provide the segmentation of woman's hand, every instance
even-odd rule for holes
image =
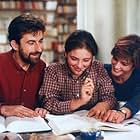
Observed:
[[[109,110],[105,115],[103,118],[103,121],[107,121],[115,123],[120,123],[125,120],[125,114],[120,111],[114,110]]]
[[[88,78],[86,78],[83,85],[82,84],[81,93],[81,97],[80,98],[83,102],[85,105],[91,98],[93,93],[94,87],[92,79]]]
[[[89,110],[88,115],[89,117],[93,117],[93,116],[98,119],[102,119],[106,113],[109,109],[109,104],[106,102],[100,102],[95,105],[97,106],[95,106]]]
[[[82,84],[81,93],[78,99],[75,99],[71,100],[71,104],[70,105],[71,111],[73,111],[80,107],[80,106],[84,105],[89,101],[90,101],[91,98],[93,93],[94,87],[93,82],[90,78],[86,78],[83,85]]]
[[[46,109],[42,108],[37,108],[35,109],[35,113],[36,113],[40,116],[44,118],[45,118],[46,114],[48,113]]]

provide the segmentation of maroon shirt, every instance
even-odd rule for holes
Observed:
[[[28,71],[24,71],[15,61],[12,56],[13,52],[11,51],[8,52],[0,54],[0,104],[13,105],[23,105],[26,107],[33,109],[36,107],[37,103],[37,95],[40,87],[42,83],[44,73],[45,63],[41,60],[35,65],[29,67]]]

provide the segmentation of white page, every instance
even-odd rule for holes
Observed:
[[[50,119],[49,124],[52,128],[54,128],[53,130],[56,135],[67,134],[65,133],[73,132],[79,130],[83,130],[88,129],[90,124],[86,121],[82,121],[81,119],[83,119],[73,114],[71,115],[62,115],[56,116],[48,114],[47,117],[47,118],[49,121]]]
[[[140,114],[138,113],[136,114],[132,117],[123,121],[122,124],[126,125],[135,124],[140,125]]]
[[[81,110],[73,113],[81,117],[84,117],[85,121],[87,121],[91,124],[94,125],[95,130],[96,129],[107,130],[109,130],[114,131],[112,130],[117,131],[130,131],[126,128],[125,128],[124,124],[119,124],[108,122],[102,122],[101,120],[97,119],[96,119],[93,117],[87,117],[88,111],[89,110]]]
[[[5,127],[5,117],[1,116],[0,117],[0,133],[5,131],[6,130]]]
[[[101,121],[96,119],[93,117],[87,117],[87,111],[83,110],[85,111],[81,110],[83,111],[79,111],[72,114],[60,115],[55,115],[47,114],[45,118],[49,120],[49,125],[51,126],[53,130],[57,135],[69,133],[69,132],[80,131],[97,130],[115,131],[130,131],[122,124],[116,124],[108,122],[101,122]]]
[[[44,131],[48,131],[52,129],[48,126],[47,122],[42,118],[41,117],[27,118],[29,117],[22,118],[13,116],[11,117],[7,117],[6,120],[7,127],[7,131],[15,132],[19,133],[24,132],[33,132]]]

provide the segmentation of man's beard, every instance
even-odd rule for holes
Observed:
[[[37,52],[36,54],[39,54],[39,57],[37,58],[31,58],[31,55],[34,55],[36,53],[31,53],[28,55],[24,53],[22,49],[19,50],[19,55],[24,63],[33,65],[34,64],[38,63],[40,59],[40,57],[42,53]]]

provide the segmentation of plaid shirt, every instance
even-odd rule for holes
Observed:
[[[110,109],[114,107],[116,103],[116,100],[114,96],[114,89],[112,85],[112,82],[107,73],[103,65],[100,61],[96,60],[94,60],[92,64],[78,79],[74,79],[72,78],[72,74],[69,69],[66,63],[65,64],[61,64],[55,63],[48,66],[45,70],[45,72],[44,81],[39,93],[40,97],[43,98],[43,105],[46,109],[52,113],[57,114],[62,114],[71,112],[70,107],[70,106],[72,99],[76,99],[79,98],[82,84],[83,84],[86,77],[91,78],[95,87],[93,93],[91,100],[86,104],[80,107],[79,109],[89,109],[96,105],[96,103],[104,101],[108,102],[110,106]]]

